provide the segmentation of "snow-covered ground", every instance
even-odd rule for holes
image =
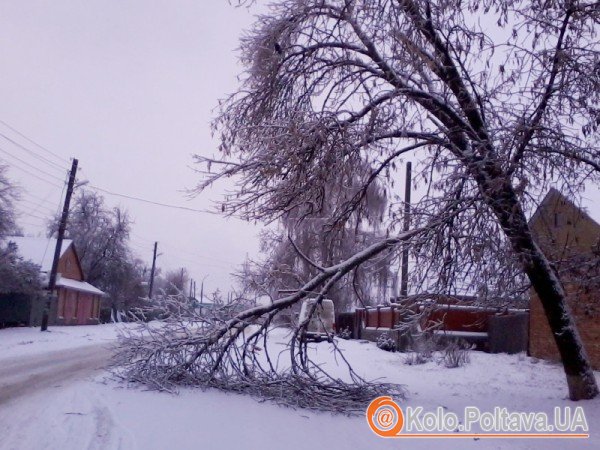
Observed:
[[[110,325],[99,325],[64,327],[66,326],[50,326],[48,332],[40,332],[38,328],[29,328],[25,327],[0,329],[0,360],[16,356],[27,356],[52,351],[73,349],[87,345],[104,343],[109,344],[114,342],[118,334],[119,327],[129,326],[126,324]]]
[[[561,367],[519,355],[495,355],[472,353],[470,365],[450,370],[434,362],[415,366],[404,365],[404,355],[383,352],[370,343],[341,340],[340,345],[357,371],[367,377],[405,384],[409,397],[401,406],[421,406],[428,411],[440,406],[461,414],[465,406],[476,406],[488,412],[497,406],[525,412],[542,411],[552,415],[555,406],[583,406],[590,429],[590,438],[585,440],[462,439],[458,440],[406,439],[399,440],[379,438],[372,433],[363,417],[346,417],[284,408],[243,396],[219,392],[187,389],[176,395],[127,388],[107,378],[107,372],[91,369],[71,377],[67,374],[59,380],[0,402],[0,449],[265,449],[330,449],[447,448],[475,449],[532,448],[549,449],[600,448],[600,400],[573,403],[566,399],[566,385]],[[16,329],[0,330],[0,368],[19,359],[41,358],[45,354],[78,355],[82,347],[104,348],[115,339],[117,325],[91,327],[54,327],[52,333],[41,333],[35,329]],[[315,344],[315,354],[328,365],[335,364],[327,343]],[[4,387],[0,369],[0,390]],[[283,335],[275,333],[275,337],[283,340]]]

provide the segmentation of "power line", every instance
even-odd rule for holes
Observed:
[[[43,198],[34,194],[27,190],[23,190],[19,192],[19,196],[23,194],[39,201],[47,201],[50,196],[50,195],[59,192],[55,190],[51,190],[46,197],[47,198]]]
[[[214,211],[197,209],[179,205],[168,204],[130,195],[110,191],[90,184],[91,188],[109,195],[115,196],[163,207],[201,213],[216,214]],[[58,169],[67,171],[63,167],[49,160],[38,153],[28,148],[13,140],[1,132],[0,135],[17,146],[35,156],[40,160],[52,165]],[[1,123],[22,137],[61,161],[67,161],[66,159],[47,149],[11,126],[4,121],[0,119]],[[60,181],[65,181],[43,170],[36,167],[0,148],[0,151],[16,159],[29,167],[39,171],[44,174]],[[13,165],[27,173],[32,174],[19,166]]]
[[[166,208],[175,209],[199,213],[203,213],[216,214],[212,211],[199,209],[178,205],[168,204],[131,195],[123,194],[98,187],[90,184],[91,188],[109,195],[115,196]],[[166,244],[176,253],[185,253],[194,257],[194,259],[184,258],[180,256],[175,256],[179,259],[199,265],[220,268],[229,268],[234,264],[229,262],[201,255],[191,252],[182,250],[170,244]],[[63,167],[43,156],[37,152],[23,145],[0,132],[0,136],[28,153],[38,160],[50,166],[55,170],[67,170]],[[36,142],[5,122],[0,120],[5,126],[42,150],[61,161],[67,161],[66,159],[49,150]],[[61,181],[65,182],[52,174],[35,166],[3,149],[0,146],[0,151],[19,161],[27,167],[35,170],[49,177]],[[22,214],[40,220],[47,221],[48,219],[35,214],[43,203],[47,201],[48,195],[44,200],[31,194],[27,193],[41,201],[33,210]],[[13,162],[9,162],[10,165],[53,186],[62,187],[41,177],[18,165]],[[212,264],[198,260],[197,258],[205,259],[212,262]],[[140,248],[147,249],[141,245],[130,242]],[[35,202],[27,200],[32,206]],[[141,239],[151,242],[152,241],[139,237]],[[64,193],[64,183],[62,186]]]
[[[36,201],[26,198],[19,198],[19,202],[24,202],[35,207],[35,210],[31,212],[37,212],[40,208],[48,214],[55,215],[52,207],[48,205],[48,200],[51,196],[55,194],[55,192],[51,190],[44,198],[40,198],[36,196],[32,196],[30,197],[38,201]]]
[[[216,215],[216,212],[205,209],[204,210],[178,205],[169,204],[126,194],[124,194],[108,190],[94,185],[90,183],[87,186],[97,191],[110,195],[128,199],[158,206],[174,209],[184,210],[186,211]],[[87,172],[83,168],[79,172]],[[91,178],[88,175],[87,178]]]
[[[158,206],[174,209],[184,210],[192,212],[212,214],[216,214],[214,212],[207,210],[202,210],[183,206],[177,205],[168,204],[129,195],[118,193],[104,189],[94,185],[90,184],[89,187],[98,191],[102,192],[106,194],[129,199],[142,202],[153,205]]]
[[[22,216],[31,219],[35,219],[39,220],[37,226],[45,226],[45,222],[47,219],[36,216],[31,215],[29,214],[25,214],[21,212],[17,212],[17,217],[21,217]]]
[[[168,204],[119,193],[107,190],[91,184],[88,184],[89,187],[95,190],[111,195],[151,204],[156,206],[202,213],[212,213],[211,211],[203,210],[181,206]],[[200,265],[221,268],[229,268],[233,263],[228,262],[209,257],[204,256],[178,249],[167,242],[166,246],[172,248],[176,253],[185,252],[197,258],[203,258],[217,263],[217,265],[199,261],[198,259],[193,260],[182,258],[178,256],[178,259],[185,260]],[[130,244],[133,244],[140,249],[148,250],[142,243],[137,243],[132,242],[131,237],[145,241],[151,245],[154,241],[140,236],[133,233],[130,233]]]
[[[8,156],[17,160],[24,164],[28,167],[36,170],[52,178],[62,182],[64,180],[39,168],[32,165],[18,157],[13,155],[1,147],[0,146],[0,151]],[[43,179],[39,175],[35,175],[12,162],[13,166],[17,167],[26,172],[38,178]],[[10,161],[4,160],[8,163]]]
[[[7,151],[7,150],[1,147],[0,146],[0,151],[4,153],[10,157],[15,159],[19,161],[27,166],[40,172],[48,176],[56,179],[60,181],[64,181],[62,179],[57,176],[37,167]]]
[[[49,220],[49,218],[36,215],[36,214],[29,212],[25,212],[21,211],[20,210],[19,215],[23,215],[25,216],[34,218],[45,221]]]
[[[10,166],[21,171],[30,175],[39,180],[56,187],[60,188],[61,186],[53,182],[47,180],[34,173],[31,172],[11,162],[4,159],[0,159]]]
[[[36,152],[26,147],[2,133],[0,131],[0,135],[6,140],[12,143],[19,148],[32,155],[37,159],[45,163],[50,166],[54,169],[62,172],[67,170],[65,168],[53,162]]]
[[[139,197],[115,192],[90,184],[89,187],[97,191],[110,195],[166,208],[175,209],[199,213],[215,214],[215,212],[208,210],[204,210],[178,205],[169,204]],[[234,264],[229,262],[201,255],[191,252],[182,250],[170,244],[166,245],[177,253],[186,253],[196,259],[177,257],[179,259],[203,266],[207,266],[219,268],[229,268]],[[34,151],[22,145],[0,132],[0,136],[32,155],[43,162],[50,164],[58,169],[65,170],[63,167],[53,162]],[[64,158],[42,146],[9,125],[0,119],[0,122],[25,139],[56,158],[62,161],[66,161]],[[0,147],[0,151],[19,161],[29,168],[34,169],[52,178],[61,181],[65,181],[29,163],[18,157],[13,155]],[[57,187],[62,187],[47,180],[14,163],[9,163],[10,165],[47,183]],[[42,220],[49,220],[33,214],[48,199],[39,199],[43,201],[33,211],[25,215]],[[213,262],[213,264],[200,261],[195,258],[202,258]],[[151,243],[152,241],[139,237]],[[142,247],[141,243],[136,246]],[[64,193],[64,183],[62,186]]]
[[[228,261],[217,259],[213,257],[206,256],[193,252],[183,250],[167,242],[161,240],[161,245],[168,248],[161,254],[166,257],[184,261],[200,265],[221,268],[230,268],[238,264]],[[147,243],[135,242],[131,239],[146,239],[138,235],[131,233],[130,238],[130,245],[133,245],[137,250],[146,251],[151,251],[152,241]],[[184,253],[192,257],[192,258],[180,256]],[[209,260],[209,262],[201,261],[201,259]]]
[[[35,209],[29,212],[35,213],[40,212],[39,210],[42,209],[41,213],[42,212],[45,212],[49,214],[53,213],[52,209],[48,206],[44,206],[44,204],[47,200],[50,197],[51,193],[46,197],[48,198],[41,200],[43,201],[35,202],[33,201],[28,199],[22,198],[17,201],[19,202],[23,202],[28,204],[29,206],[34,208]]]
[[[65,157],[60,156],[41,145],[36,142],[4,121],[0,119],[0,123],[1,123],[11,130],[19,135],[42,150],[53,156],[59,160],[69,163],[69,160],[64,158]]]
[[[51,219],[57,215],[49,205],[48,207],[48,199],[55,193],[51,190],[43,199],[32,195],[33,198],[37,198],[39,200],[37,202],[26,198],[20,198],[17,202],[23,202],[30,205],[29,207],[31,208],[29,212],[31,214],[37,214],[38,212],[44,214],[48,216],[44,221],[53,220]]]
[[[29,226],[38,228],[42,224],[36,224],[29,222],[21,220],[19,220],[18,224],[24,224]]]

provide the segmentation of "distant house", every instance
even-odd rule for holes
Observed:
[[[567,295],[567,300],[592,365],[596,370],[600,370],[600,225],[585,212],[555,189],[551,189],[530,220],[530,227],[538,244],[559,273]],[[536,293],[532,291],[530,305],[530,328],[529,351],[532,356],[544,359],[560,361],[560,357],[540,301]]]
[[[57,302],[51,305],[49,323],[56,325],[75,325],[98,324],[101,298],[105,295],[104,292],[85,281],[83,271],[74,245],[71,240],[63,240],[58,266],[56,284]],[[11,236],[5,240],[14,243],[17,247],[17,252],[24,260],[28,260],[40,266],[40,270],[44,285],[48,285],[56,243],[56,239]],[[41,320],[41,311],[44,307],[43,302],[30,302],[29,321],[25,325],[38,325]]]

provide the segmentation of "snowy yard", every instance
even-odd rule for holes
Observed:
[[[346,417],[284,408],[243,396],[214,391],[184,390],[178,395],[129,389],[107,378],[108,373],[90,365],[89,369],[21,393],[0,403],[0,449],[238,449],[306,449],[449,448],[472,449],[531,448],[600,448],[600,400],[581,402],[590,428],[590,438],[585,440],[464,439],[456,440],[386,440],[373,435],[363,417]],[[495,355],[472,353],[470,365],[450,370],[434,362],[415,366],[404,365],[404,354],[382,352],[374,344],[340,340],[340,346],[359,373],[371,379],[385,377],[385,381],[406,384],[409,398],[400,406],[420,406],[429,411],[441,405],[445,410],[461,413],[466,405],[490,411],[496,406],[524,412],[541,411],[551,414],[555,406],[575,405],[566,399],[567,389],[561,367],[519,355]],[[10,367],[48,355],[55,360],[83,350],[101,352],[115,340],[117,325],[86,327],[53,327],[51,334],[25,328],[0,330],[0,390],[6,389],[10,381]],[[318,358],[329,365],[334,364],[327,342],[313,345]],[[283,333],[278,331],[274,339],[284,339]]]

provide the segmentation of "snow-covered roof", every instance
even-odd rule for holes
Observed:
[[[56,282],[56,287],[63,287],[74,290],[78,291],[102,296],[107,296],[104,292],[90,284],[86,282],[60,277]]]
[[[5,242],[12,242],[16,244],[18,253],[24,260],[28,260],[40,266],[40,272],[50,272],[51,270],[57,239],[52,238],[26,237],[14,236],[9,236],[5,238]],[[72,240],[64,239],[61,248],[61,257],[72,244]]]

